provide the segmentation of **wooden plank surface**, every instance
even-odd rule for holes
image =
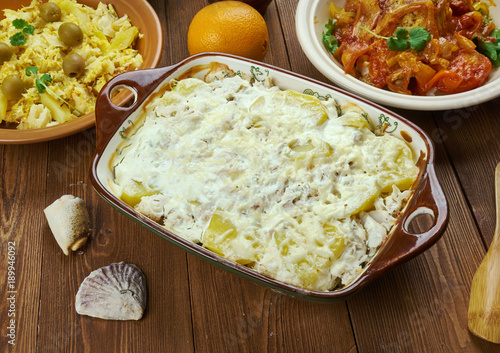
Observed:
[[[500,157],[500,120],[496,118],[500,103],[498,99],[468,109],[434,112],[396,111],[422,127],[434,140],[437,152],[436,169],[450,205],[450,221],[444,236],[433,248],[377,280],[346,301],[327,304],[308,302],[284,296],[207,263],[170,244],[117,212],[97,195],[89,183],[88,173],[95,145],[95,128],[57,141],[23,146],[0,146],[0,231],[0,352],[324,352],[344,353],[361,352],[500,352],[500,346],[487,343],[469,334],[466,324],[470,285],[475,270],[485,253],[494,230],[493,170]],[[82,280],[94,269],[118,261],[134,262],[144,270],[148,281],[149,303],[144,318],[136,322],[119,322],[100,320],[78,315],[74,308],[75,295]],[[295,10],[298,0],[275,0],[265,15],[271,46],[264,62],[328,82],[309,62],[301,50],[295,32]],[[73,194],[84,199],[91,215],[94,230],[88,245],[78,252],[65,256],[54,240],[43,215],[43,209],[63,194]],[[164,47],[160,66],[172,65],[188,56],[186,37],[190,20],[207,2],[200,0],[170,1],[150,0],[163,25]],[[15,242],[16,346],[8,344],[8,253],[9,242]]]
[[[470,204],[474,217],[487,244],[489,245],[493,236],[495,224],[494,197],[492,190],[494,179],[494,171],[496,164],[500,162],[500,120],[497,115],[500,110],[500,100],[496,100],[468,108],[452,110],[443,113],[437,117],[439,133],[443,136],[444,146],[452,161],[460,182],[461,187],[467,196],[467,200]]]
[[[41,231],[45,222],[42,210],[44,206],[44,193],[46,185],[48,145],[42,145],[35,149],[31,146],[0,146],[0,196],[2,201],[0,208],[0,323],[1,330],[0,352],[6,352],[13,347],[8,342],[13,340],[17,352],[31,352],[36,351],[37,323],[41,285],[41,267],[43,255],[42,248],[43,236]]]

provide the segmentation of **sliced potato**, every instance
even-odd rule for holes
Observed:
[[[106,54],[107,54],[115,50],[123,50],[131,46],[134,41],[139,33],[137,27],[132,27],[122,32],[118,32],[115,37],[111,40],[110,44],[104,52]]]
[[[49,109],[52,115],[52,119],[60,123],[63,123],[72,119],[72,115],[69,109],[66,105],[60,105],[64,102],[54,99],[50,94],[46,92],[40,95],[41,101],[42,104]]]
[[[318,280],[320,274],[328,269],[332,264],[336,260],[341,256],[345,248],[345,243],[343,234],[331,223],[328,222],[323,225],[324,236],[320,238],[326,239],[325,244],[320,244],[316,243],[316,247],[322,247],[328,255],[321,255],[316,252],[309,252],[299,261],[285,261],[293,264],[291,268],[292,272],[299,278],[305,287],[313,287]],[[300,246],[292,240],[287,238],[284,233],[275,233],[274,237],[282,256],[292,258],[296,257],[302,246]],[[304,235],[304,242],[308,241],[308,236]]]
[[[135,206],[141,201],[142,197],[155,195],[156,191],[148,190],[142,183],[134,181],[133,183],[127,184],[125,188],[122,190],[121,199],[125,202],[131,206]]]
[[[6,115],[8,104],[8,100],[6,96],[0,91],[0,122],[1,122],[6,119]]]

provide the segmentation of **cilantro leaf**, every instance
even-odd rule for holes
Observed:
[[[25,72],[27,76],[31,76],[32,74],[36,77],[35,82],[36,87],[39,93],[41,94],[45,92],[48,87],[47,88],[47,83],[53,82],[51,77],[50,74],[44,73],[39,79],[38,75],[38,71],[37,67],[35,67],[31,66],[26,68]]]
[[[32,74],[36,76],[38,74],[38,70],[37,67],[32,66],[25,68],[25,72],[27,76],[31,76]]]
[[[23,35],[20,31],[9,38],[10,42],[12,46],[18,46],[23,45],[25,44],[27,39],[25,35]]]
[[[335,19],[330,19],[325,25],[326,28],[328,32],[333,33],[333,31],[335,27],[337,20]]]
[[[389,37],[387,41],[388,46],[390,50],[403,51],[407,49],[408,47],[408,41],[406,38],[408,35],[408,31],[404,28],[400,27],[396,30],[395,35],[395,37]]]
[[[23,19],[16,19],[12,21],[13,26],[17,29],[22,29],[27,26],[28,26],[28,22]]]
[[[51,78],[50,74],[45,73],[47,74],[42,75],[40,79],[44,84],[52,82],[52,78]]]
[[[48,87],[48,83],[52,82],[52,78],[51,78],[50,74],[46,73],[39,77],[38,76],[38,71],[37,67],[31,66],[24,69],[27,76],[35,75],[35,84],[38,91],[41,94],[48,92],[55,97],[59,99],[73,109],[81,115],[83,115],[83,113],[75,107],[58,95]]]
[[[325,24],[327,31],[322,33],[322,41],[328,51],[333,54],[339,47],[337,39],[333,33],[335,25],[337,20],[335,19],[332,20],[330,19],[327,24]]]
[[[35,79],[35,84],[37,89],[40,94],[44,93],[46,89],[46,87],[38,78],[36,81]]]
[[[329,52],[333,54],[338,48],[338,42],[335,36],[331,34],[327,33],[323,33],[323,37],[322,39],[323,43]]]
[[[431,39],[430,33],[423,27],[416,27],[412,28],[408,31],[405,27],[398,27],[394,34],[394,36],[388,37],[381,36],[364,27],[359,26],[357,27],[368,32],[378,38],[385,39],[387,40],[387,44],[389,49],[395,51],[402,51],[406,50],[410,46],[414,50],[418,51],[424,49],[426,43],[430,41]]]
[[[409,33],[407,29],[403,27],[398,27],[395,33],[395,37],[398,38],[396,39],[402,41],[406,39]]]
[[[491,37],[495,39],[497,43],[500,41],[500,29],[496,29],[492,30],[489,34],[489,37]]]
[[[28,34],[26,35],[33,34],[35,29],[34,26],[30,25],[28,25],[24,27],[22,31],[23,33],[24,34]]]
[[[423,27],[414,27],[416,28],[411,28],[409,31],[409,36],[408,41],[410,45],[411,49],[418,51],[424,49],[426,43],[430,41],[431,39],[430,33]]]
[[[492,39],[479,39],[477,48],[479,52],[488,57],[495,67],[500,67],[500,29],[495,29],[487,36]]]
[[[478,47],[479,51],[484,55],[490,59],[493,63],[498,60],[499,55],[498,50],[498,46],[494,43],[490,41],[481,40]],[[497,66],[499,65],[494,65]]]
[[[27,35],[33,34],[35,30],[35,28],[33,25],[29,25],[27,21],[18,18],[12,21],[13,26],[20,31],[18,32],[14,35],[9,38],[12,46],[18,46],[26,44],[27,39]]]
[[[46,89],[48,83],[52,82],[52,78],[51,78],[50,74],[45,73],[45,74],[41,76],[39,80],[36,81],[37,90],[41,93],[44,93],[39,91],[41,91],[41,90],[45,91],[45,87]]]

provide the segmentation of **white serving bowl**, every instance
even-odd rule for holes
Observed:
[[[456,94],[428,96],[406,95],[392,92],[388,90],[374,87],[346,74],[341,64],[327,51],[322,42],[322,33],[326,30],[324,26],[330,17],[329,12],[329,5],[332,1],[336,5],[343,8],[346,0],[299,0],[296,12],[296,32],[302,49],[310,61],[320,72],[337,85],[373,101],[386,105],[399,108],[415,110],[428,110],[432,111],[461,108],[479,104],[500,96],[500,69],[493,67],[489,76],[483,85],[473,90]],[[500,7],[492,6],[490,10],[490,15],[499,26],[500,24]]]

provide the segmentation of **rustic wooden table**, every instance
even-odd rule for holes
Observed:
[[[0,151],[0,352],[271,352],[500,352],[500,346],[488,343],[471,335],[467,329],[467,311],[472,278],[492,238],[495,224],[493,190],[494,167],[500,160],[500,98],[471,108],[439,112],[397,111],[422,127],[433,138],[437,151],[436,169],[450,205],[450,222],[442,238],[428,251],[377,280],[346,301],[327,304],[306,302],[283,296],[213,266],[179,249],[118,213],[96,194],[89,182],[89,170],[95,144],[95,129],[56,141],[29,145],[1,145]],[[120,260],[140,265],[147,277],[149,300],[145,317],[137,322],[106,321],[78,315],[74,309],[75,295],[82,280],[94,269]],[[297,0],[275,0],[265,14],[270,36],[270,49],[264,62],[328,82],[308,61],[301,50],[296,36],[294,19]],[[63,194],[73,194],[84,199],[91,214],[94,231],[88,245],[81,251],[65,256],[56,243],[49,229],[42,210]],[[164,48],[160,66],[175,63],[188,56],[186,37],[190,20],[198,10],[207,4],[205,0],[166,1],[150,0],[163,24]],[[8,292],[7,257],[9,244],[15,244],[15,300]],[[9,345],[9,328],[11,312],[15,313],[15,346]]]

